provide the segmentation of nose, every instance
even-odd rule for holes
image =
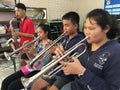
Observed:
[[[90,33],[88,29],[84,29],[84,32],[86,36],[90,36]]]

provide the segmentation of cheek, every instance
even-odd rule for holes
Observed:
[[[66,32],[66,35],[68,35],[70,31],[70,28],[69,27],[65,27],[64,32]]]
[[[88,42],[96,42],[100,40],[101,38],[101,36],[100,32],[94,32],[90,34],[90,39],[89,37]]]
[[[40,33],[38,33],[38,36],[42,37],[42,34]]]
[[[100,36],[101,36],[101,31],[99,30],[93,30],[90,32],[90,36],[93,38],[96,38]]]

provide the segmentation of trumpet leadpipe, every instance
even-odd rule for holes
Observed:
[[[58,66],[46,75],[43,75],[43,77],[47,78],[51,78],[61,71],[62,70],[64,66],[62,65],[60,65]],[[76,58],[80,57],[84,52],[85,54],[85,52],[87,48],[86,45],[84,50],[85,51],[83,51],[79,54],[80,53],[75,53],[71,56],[73,57],[77,57]],[[67,57],[68,58],[63,61],[69,62],[73,62],[69,59],[72,57]],[[84,42],[83,45],[85,45]]]
[[[40,52],[39,52],[35,58],[30,62],[31,66],[35,61],[36,63],[36,60],[38,60],[40,56],[41,56],[53,46],[65,36],[65,32],[62,34],[55,40],[45,49],[44,49]]]
[[[85,38],[73,46],[73,47],[68,50],[68,52],[63,55],[59,58],[55,60],[54,61],[52,64],[47,63],[49,64],[49,66],[45,68],[33,76],[29,78],[28,78],[24,79],[26,78],[21,78],[21,81],[24,87],[26,88],[33,82],[37,79],[42,75],[52,68],[62,60],[69,55],[80,46],[84,44],[82,42],[86,40],[88,37],[85,37]],[[60,67],[61,67],[61,66],[60,65]],[[27,82],[27,83],[26,84],[26,82]]]
[[[51,78],[56,75],[56,74],[62,70],[63,65],[60,65],[58,66],[49,73],[46,75],[44,73],[43,77],[47,78]]]

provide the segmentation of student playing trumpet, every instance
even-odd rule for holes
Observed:
[[[23,66],[22,65],[21,70],[18,71],[7,77],[3,80],[1,90],[19,90],[23,88],[24,88],[22,84],[21,85],[21,81],[20,79],[22,76],[29,77],[37,73],[41,68],[43,66],[50,61],[51,55],[50,53],[49,56],[46,56],[48,57],[44,59],[46,60],[36,61],[31,68],[30,66],[29,68],[29,64],[25,66]],[[36,54],[37,56],[37,53],[44,49],[49,45],[51,41],[50,38],[51,38],[50,33],[50,29],[48,25],[44,24],[40,24],[37,29],[37,34],[39,38],[39,42],[40,41],[38,44],[35,49],[31,46],[31,47],[27,49],[30,56],[30,58],[32,54],[33,58],[34,58]],[[47,51],[43,56],[48,55],[49,52]],[[36,69],[36,70],[32,72],[30,71],[28,71],[32,69]],[[28,67],[29,69],[29,70],[25,70],[25,67]]]

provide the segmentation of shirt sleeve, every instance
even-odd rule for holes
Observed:
[[[109,64],[110,66],[108,69],[107,67],[105,71],[103,71],[103,75],[101,76],[99,76],[92,72],[88,69],[87,68],[83,76],[79,77],[78,82],[79,83],[84,84],[82,85],[88,86],[86,87],[90,90],[120,90],[120,62],[118,59],[112,63],[111,64],[112,60],[111,60]]]
[[[34,25],[32,21],[33,20],[28,19],[25,24],[27,24],[24,26],[26,26],[24,30],[26,30],[25,33],[32,34],[36,33],[34,31]]]

